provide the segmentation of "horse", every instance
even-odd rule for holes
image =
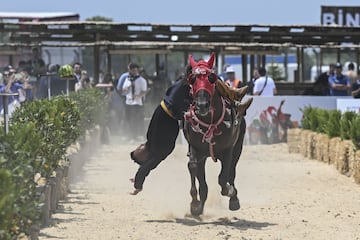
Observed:
[[[205,177],[205,163],[207,158],[211,157],[215,162],[219,159],[221,162],[221,170],[217,180],[221,188],[221,195],[229,197],[229,209],[233,211],[240,209],[240,203],[237,194],[237,190],[234,183],[236,175],[236,166],[241,155],[246,126],[244,113],[251,103],[253,98],[249,98],[245,103],[241,103],[234,107],[231,107],[232,103],[220,95],[220,94],[215,88],[215,81],[220,81],[212,69],[214,63],[215,55],[213,52],[208,61],[201,60],[197,63],[190,54],[189,61],[192,69],[187,78],[191,88],[191,93],[193,97],[193,101],[185,114],[183,132],[189,146],[188,158],[189,156],[188,168],[191,179],[191,188],[190,192],[192,199],[190,206],[191,214],[197,216],[203,214],[204,207],[208,194],[208,188]],[[198,190],[196,187],[196,178],[199,185]],[[200,199],[198,201],[198,192]]]

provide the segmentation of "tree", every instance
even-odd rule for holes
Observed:
[[[113,22],[113,19],[112,18],[108,18],[103,16],[93,16],[93,17],[85,19],[85,21],[90,21],[105,22]]]

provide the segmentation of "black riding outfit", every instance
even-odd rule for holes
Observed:
[[[187,110],[192,102],[192,98],[190,94],[190,86],[182,80],[178,80],[168,88],[163,99],[154,111],[148,128],[147,135],[146,148],[148,149],[149,153],[148,159],[141,164],[135,176],[134,185],[135,189],[142,189],[146,177],[152,169],[156,168],[160,162],[166,158],[173,151],[179,131],[179,125],[178,121],[183,119],[184,114]]]

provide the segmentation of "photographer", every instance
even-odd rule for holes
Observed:
[[[41,51],[37,48],[33,48],[32,51],[32,56],[30,60],[28,61],[27,65],[28,65],[30,69],[29,74],[30,78],[29,81],[33,86],[33,97],[38,96],[38,92],[40,81],[40,76],[46,74],[46,66],[44,61],[41,57]]]
[[[130,142],[137,141],[142,141],[145,133],[144,110],[144,101],[147,90],[147,83],[145,79],[140,76],[139,70],[139,66],[132,62],[129,66],[129,73],[127,77],[124,81],[122,88],[123,93],[126,95],[125,106],[125,119],[129,128],[129,132]]]
[[[21,102],[25,101],[25,96],[23,88],[23,84],[17,81],[15,77],[16,71],[13,67],[9,65],[9,66],[5,67],[3,73],[4,82],[0,85],[0,93],[18,93],[18,95],[16,96],[9,96],[8,99],[8,111],[10,117],[11,113],[15,110],[15,108],[19,106]],[[3,114],[4,108],[3,103],[3,99],[1,96],[0,101],[0,106],[1,114]]]

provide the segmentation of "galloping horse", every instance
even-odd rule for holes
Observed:
[[[215,88],[215,82],[220,81],[212,69],[214,64],[215,54],[213,53],[208,61],[201,60],[197,63],[190,54],[189,59],[192,70],[188,75],[188,79],[194,100],[189,109],[185,114],[184,130],[184,135],[189,145],[189,158],[188,167],[191,177],[191,189],[190,193],[192,197],[191,208],[191,214],[197,216],[203,213],[204,206],[208,193],[208,188],[205,177],[205,163],[207,158],[210,157],[216,162],[218,158],[221,162],[221,171],[218,177],[218,182],[221,187],[221,195],[230,197],[229,202],[229,210],[237,210],[241,207],[237,195],[237,190],[234,184],[236,173],[236,166],[240,157],[246,128],[244,113],[251,103],[252,97],[245,103],[240,104],[234,107],[233,103],[222,97]],[[198,199],[198,191],[196,187],[196,178],[198,181],[200,202]]]

